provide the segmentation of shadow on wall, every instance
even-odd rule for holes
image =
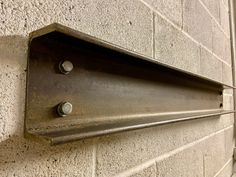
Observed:
[[[52,147],[34,142],[24,139],[23,133],[24,129],[24,116],[25,96],[26,76],[27,54],[27,48],[28,38],[21,36],[2,36],[0,39],[0,176],[30,176],[34,175],[43,176],[47,176],[54,173],[54,176],[62,170],[65,174],[68,169],[68,173],[75,175],[84,174],[86,177],[90,171],[89,167],[91,163],[91,159],[93,150],[92,144],[93,144],[92,140],[83,141]],[[69,165],[71,167],[66,169]]]

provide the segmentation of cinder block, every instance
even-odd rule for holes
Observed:
[[[210,12],[212,15],[216,20],[217,21],[220,23],[220,1],[223,1],[221,0],[201,0]]]
[[[222,62],[215,57],[214,56],[214,55],[205,49],[203,48],[201,48],[200,56],[201,60],[200,59],[201,65],[201,73],[202,75],[214,80],[221,82],[222,82]]]
[[[225,157],[225,151],[226,151],[225,147],[224,138],[225,136],[224,131],[222,131],[213,136],[210,137],[183,150],[162,160],[157,162],[157,174],[160,176],[170,177],[175,176],[186,176],[211,177],[216,175],[222,168],[229,159],[226,162]]]
[[[175,28],[168,23],[163,19],[160,16],[156,15],[155,18],[155,59],[173,66],[195,73],[199,73],[200,71],[200,49],[198,45],[180,31]]]
[[[211,177],[216,175],[217,173],[223,166],[226,163],[225,158],[225,146],[224,131],[223,131],[219,133],[201,143],[203,148],[202,152],[204,157],[204,169],[205,177]]]
[[[25,89],[25,81],[26,73],[25,73],[19,69],[15,68],[14,66],[6,65],[5,67],[1,66],[0,69],[0,77],[1,83],[5,83],[4,84],[0,84],[0,99],[1,97],[0,105],[1,109],[0,110],[0,118],[1,122],[0,127],[0,142],[5,140],[9,138],[9,136],[15,134],[22,135],[24,127],[24,116],[23,118],[24,113]]]
[[[206,118],[198,120],[187,121],[182,123],[183,134],[182,135],[184,144],[192,143],[193,142],[210,134],[223,128],[223,124],[221,124],[221,117],[219,116],[214,116],[216,117]]]
[[[234,131],[234,127],[227,129],[224,131],[225,138],[224,136],[225,140],[225,161],[229,161],[228,160],[233,158],[233,151],[235,146]]]
[[[212,50],[212,20],[208,13],[207,12],[198,0],[194,0],[188,1],[190,0],[184,0],[183,3],[183,27],[184,31],[185,31],[196,40],[201,43],[209,49]]]
[[[96,167],[97,171],[97,177],[103,177],[112,176],[123,171],[140,164],[146,161],[154,158],[164,153],[174,149],[182,144],[182,133],[180,128],[175,128],[173,124],[171,125],[161,126],[134,131],[127,132],[103,137],[101,137],[97,146],[97,163]]]
[[[223,0],[224,5],[227,11],[229,11],[229,0]]]
[[[42,177],[49,176],[55,177],[60,176],[69,176],[67,177],[82,176],[91,177],[94,166],[93,165],[93,143],[90,141],[83,142],[79,142],[68,144],[51,147],[47,145],[44,145],[28,141],[19,136],[12,136],[6,140],[1,142],[0,147],[0,176],[4,177],[7,176],[31,177],[32,176]]]
[[[193,146],[169,157],[161,161],[157,162],[157,171],[158,177],[172,177],[176,176],[181,177],[204,177],[203,170],[204,172],[203,165],[202,147],[197,144],[198,145]]]
[[[143,54],[145,55],[152,56],[152,14],[149,8],[139,1],[133,0],[128,1],[124,0],[114,1],[106,0],[102,0],[86,1],[88,0],[66,1],[55,0],[35,1],[18,0],[14,1],[3,1],[1,5],[0,28],[0,35],[25,35],[34,30],[54,22],[58,22],[80,31],[84,32],[104,40]]]
[[[27,38],[19,36],[9,36],[5,37],[0,37],[0,82],[1,80],[0,88],[0,117],[1,121],[0,128],[0,141],[7,139],[9,135],[16,134],[22,134],[24,126],[25,91],[26,79],[26,75],[25,68],[26,70],[27,52]]]
[[[231,53],[231,46],[230,39],[226,38],[225,37],[225,41],[224,56],[225,60],[230,66],[232,62]]]
[[[223,98],[223,108],[226,110],[233,110],[234,109],[234,105],[233,96],[224,95]]]
[[[232,68],[229,66],[223,63],[223,69],[222,67],[223,71],[222,69],[223,73],[223,77],[222,75],[223,83],[224,83],[232,86],[233,85],[233,81],[232,78],[233,80],[232,75]]]
[[[212,117],[208,118],[183,122],[150,128],[112,135],[100,138],[97,147],[97,176],[100,177],[112,176],[116,174],[120,173],[133,167],[139,165],[148,160],[153,159],[165,154],[166,155],[171,151],[184,145],[195,141],[223,128],[224,125],[219,117]]]
[[[223,127],[224,128],[231,126],[234,124],[234,115],[232,112],[231,114],[223,115],[220,116],[220,122],[222,123],[220,123]]]
[[[230,32],[229,19],[229,14],[228,10],[227,10],[225,5],[223,1],[221,0],[220,3],[220,23],[225,33],[229,36],[230,36]]]
[[[219,171],[221,172],[215,177],[235,177],[231,175],[233,174],[233,160],[232,160],[221,170],[223,171]]]
[[[218,25],[214,24],[213,27],[213,50],[212,50],[219,58],[223,60],[229,64],[231,64],[231,56],[230,41],[220,29]]]
[[[147,3],[171,21],[177,25],[177,26],[182,27],[182,4],[181,0],[164,0],[166,1],[160,0],[143,0]]]
[[[156,169],[156,165],[155,164],[137,173],[130,176],[131,177],[157,177],[158,173],[157,175]]]

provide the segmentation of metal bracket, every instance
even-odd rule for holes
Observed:
[[[180,70],[170,66],[159,63],[153,59],[121,48],[61,25],[57,24],[53,24],[31,34],[29,46],[28,63],[26,116],[25,121],[25,133],[27,137],[36,137],[39,139],[48,141],[51,144],[58,144],[70,141],[112,133],[181,121],[206,117],[217,116],[234,112],[231,110],[223,110],[222,101],[222,92],[224,88],[224,84]]]

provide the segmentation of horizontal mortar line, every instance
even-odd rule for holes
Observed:
[[[204,7],[207,12],[215,22],[219,28],[224,34],[229,40],[230,38],[230,36],[226,33],[222,27],[211,13],[202,1],[203,0],[199,0],[199,1],[203,7]]]
[[[114,176],[115,177],[130,177],[130,176],[142,171],[152,166],[153,165],[155,165],[156,161],[155,163],[155,159],[150,159],[152,160],[149,160],[140,165],[133,167]]]
[[[225,168],[233,159],[234,158],[230,158],[223,166],[214,176],[215,177],[217,177]]]
[[[230,64],[226,63],[225,62],[225,66],[229,67],[231,70],[232,73],[232,66]]]
[[[210,53],[216,58],[220,61],[224,63],[226,65],[230,67],[231,67],[231,64],[228,63],[215,54],[214,52],[209,49],[200,42],[196,40],[186,32],[179,27],[166,17],[163,15],[158,11],[145,2],[146,1],[140,0],[140,2],[141,2],[145,5],[151,10],[161,17],[161,18],[165,20],[176,29],[183,33],[186,36],[198,45],[206,50]],[[154,38],[153,40],[155,40]]]
[[[194,42],[200,45],[200,47],[204,48],[206,50],[211,54],[217,59],[229,67],[231,67],[231,64],[228,63],[215,54],[212,50],[209,49],[201,43],[196,40],[190,36],[187,32],[183,31],[181,32],[184,34]]]
[[[185,150],[206,140],[231,128],[233,128],[233,125],[231,125],[227,127],[215,132],[211,133],[211,134],[199,139],[195,141],[184,145],[178,148],[165,153],[155,158],[147,160],[147,161],[143,163],[133,167],[118,174],[113,177],[128,177],[136,173],[142,171],[140,170],[145,169],[153,165],[157,162],[163,161],[163,160],[168,158]]]
[[[182,31],[181,27],[178,26],[170,20],[160,12],[147,3],[143,0],[138,0],[141,2],[151,10],[156,13],[162,18],[172,25],[173,27],[180,31]]]
[[[199,44],[200,46],[206,50],[211,54],[217,59],[229,67],[231,67],[231,64],[228,63],[222,59],[218,56],[212,51],[205,46],[200,43]],[[185,34],[188,35],[190,34]]]

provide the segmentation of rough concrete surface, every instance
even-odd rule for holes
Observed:
[[[160,61],[179,68],[190,71],[194,73],[198,73],[199,75],[200,69],[200,50],[199,46],[187,37],[177,29],[168,23],[162,18],[156,14],[155,19],[155,35],[154,33],[155,39],[154,38],[155,46],[155,58]]]
[[[209,49],[211,50],[212,48],[212,20],[210,16],[209,16],[207,12],[198,0],[194,0],[188,1],[190,0],[184,0],[183,3],[183,29],[187,32],[195,39],[199,42],[201,43]],[[203,29],[204,26],[204,31]]]
[[[230,46],[229,44],[230,42],[225,35],[222,30],[219,29],[218,25],[214,24],[213,27],[213,40],[212,38],[213,45],[213,49],[212,49],[214,53],[228,64],[230,65],[231,63],[230,50]]]
[[[228,36],[230,35],[230,31],[229,20],[230,20],[229,16],[229,12],[227,7],[227,3],[226,5],[226,7],[224,3],[226,3],[225,0],[224,1],[220,1],[220,23],[224,31]]]
[[[176,1],[170,0],[143,0],[155,10],[159,12],[165,16],[171,21],[175,24],[180,27],[182,26],[182,1],[180,0],[174,0]]]
[[[220,8],[222,4],[219,4],[223,1],[219,0],[201,0],[203,3],[214,17],[217,22],[220,22]]]
[[[217,81],[222,82],[222,62],[220,61],[214,56],[210,52],[203,48],[200,48],[200,61],[201,65],[200,66],[200,70],[201,74],[210,78]]]
[[[223,67],[222,70],[223,74],[222,79],[223,77],[223,83],[230,85],[232,85],[233,84],[232,79],[232,74],[231,67],[223,63]]]
[[[91,177],[130,176],[171,177],[175,176],[182,177],[196,176],[203,177],[229,177],[232,173],[232,148],[234,144],[234,118],[233,114],[155,127],[96,138],[52,147],[28,140],[23,137],[24,125],[24,118],[25,94],[27,67],[28,34],[32,31],[54,22],[57,22],[83,32],[147,56],[152,57],[161,62],[232,85],[232,74],[228,20],[228,2],[224,0],[211,1],[199,0],[188,1],[162,0],[155,1],[149,0],[70,0],[66,1],[52,0],[0,0],[0,176],[7,177],[18,176],[16,177],[34,176],[45,177],[49,176],[56,177],[72,176]],[[233,108],[232,90],[226,90],[224,94],[224,108]]]
[[[54,22],[58,22],[76,29],[113,43],[150,56],[152,53],[152,22],[151,11],[145,6],[141,2],[133,0],[129,1],[121,0],[117,1],[101,0],[71,0],[67,1],[53,0],[35,0],[31,1],[21,0],[11,0],[7,1],[1,1],[0,16],[0,34],[4,35],[27,35],[29,32],[37,29]]]

